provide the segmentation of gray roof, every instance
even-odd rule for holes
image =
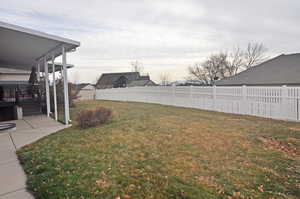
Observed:
[[[297,54],[281,55],[271,59],[263,63],[256,66],[250,68],[236,75],[231,77],[225,78],[216,82],[216,86],[228,86],[251,85],[300,85],[300,53]]]
[[[132,87],[145,86],[155,86],[156,84],[151,80],[134,80],[136,81],[132,81],[128,86],[128,87]]]
[[[150,79],[149,75],[145,75],[147,76],[141,76],[140,75],[139,80],[150,80]]]
[[[97,88],[109,88],[113,87],[114,82],[118,80],[119,78],[123,76],[127,78],[128,82],[134,81],[135,80],[139,78],[140,76],[139,72],[126,72],[122,73],[103,73],[98,81],[96,85]]]
[[[79,90],[80,90],[90,84],[91,83],[78,83],[80,84],[76,84],[76,88]]]

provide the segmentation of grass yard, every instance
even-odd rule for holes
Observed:
[[[108,124],[95,128],[84,130],[79,129],[76,124],[72,127],[61,131],[23,148],[17,152],[27,174],[29,189],[33,191],[37,199],[164,199],[168,198],[181,199],[240,198],[288,198],[293,199],[300,198],[300,124],[259,118],[247,116],[243,116],[150,104],[101,101],[85,101],[77,104],[76,108],[72,109],[71,116],[74,119],[80,110],[101,106],[112,108],[114,113],[114,119]]]

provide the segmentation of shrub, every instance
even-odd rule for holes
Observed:
[[[99,107],[93,110],[84,110],[80,112],[79,113],[77,119],[78,126],[83,129],[84,129],[97,126],[103,124],[107,123],[108,121],[112,119],[112,110],[108,108],[103,107]]]

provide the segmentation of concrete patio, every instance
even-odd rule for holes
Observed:
[[[31,194],[26,191],[26,176],[18,160],[15,151],[21,147],[31,143],[43,137],[58,131],[69,126],[67,126],[57,122],[50,118],[43,115],[39,115],[35,116],[31,116],[25,117],[21,120],[9,121],[10,122],[16,123],[16,129],[7,131],[0,132],[0,195],[0,199],[32,199],[34,198]]]

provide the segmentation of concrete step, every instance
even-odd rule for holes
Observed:
[[[41,110],[40,112],[23,112],[23,116],[27,116],[40,115],[42,114]]]
[[[23,116],[40,115],[42,113],[41,110],[40,104],[34,101],[30,100],[31,101],[25,101],[20,103],[19,106],[21,106],[23,111]]]

